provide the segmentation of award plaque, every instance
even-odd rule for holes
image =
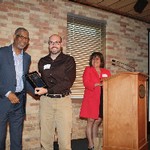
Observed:
[[[44,81],[43,81],[41,77],[38,73],[37,71],[33,71],[35,72],[28,73],[26,76],[27,79],[32,86],[33,88],[40,87],[46,87],[46,85]]]

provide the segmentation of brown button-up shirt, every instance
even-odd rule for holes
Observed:
[[[52,60],[50,56],[50,54],[40,59],[38,64],[38,68],[42,78],[45,82],[47,86],[49,95],[50,94],[62,94],[68,92],[70,92],[70,88],[71,88],[75,80],[76,74],[76,66],[74,58],[71,56],[64,54],[61,52],[55,60]]]

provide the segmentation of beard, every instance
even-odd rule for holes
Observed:
[[[14,42],[13,44],[16,48],[20,50],[24,50],[26,47],[27,49],[28,43],[18,42]]]
[[[25,45],[19,45],[16,47],[20,50],[22,50],[27,46]]]
[[[62,48],[53,47],[49,49],[50,53],[53,54],[59,54],[61,52]]]

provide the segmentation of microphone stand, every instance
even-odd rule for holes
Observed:
[[[112,60],[112,65],[117,66],[121,68],[131,72],[135,72],[136,70],[134,67],[130,66],[127,64],[121,62],[117,60],[112,59],[114,60]]]

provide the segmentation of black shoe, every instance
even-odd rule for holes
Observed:
[[[90,148],[87,149],[89,150],[94,150],[94,147]]]

